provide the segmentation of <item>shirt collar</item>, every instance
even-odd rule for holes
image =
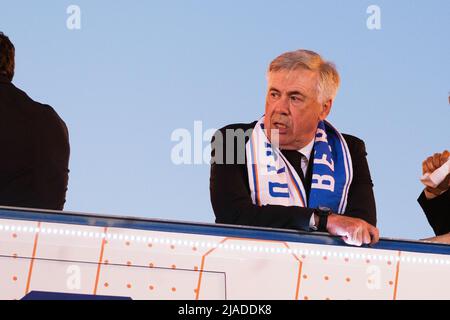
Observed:
[[[314,137],[306,146],[298,150],[297,151],[304,155],[307,158],[308,162],[309,162],[314,145],[315,139]]]

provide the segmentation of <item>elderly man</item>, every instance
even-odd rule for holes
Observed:
[[[24,92],[16,87],[12,83],[15,65],[15,48],[7,36],[0,32],[0,148],[1,152],[0,163],[0,206],[7,206],[63,210],[68,182],[69,142],[67,127],[52,107],[35,102]]]
[[[376,208],[364,142],[356,137],[340,134],[326,119],[330,112],[340,81],[338,73],[333,64],[325,61],[316,53],[305,49],[282,54],[271,63],[268,72],[268,87],[264,117],[250,124],[233,124],[218,130],[212,139],[212,159],[210,183],[211,200],[217,223],[322,231],[339,236],[348,244],[354,245],[373,244],[379,240],[379,234],[376,226]]]
[[[447,175],[442,177],[445,178],[436,186],[427,186],[419,197],[418,201],[425,213],[429,222],[433,229],[436,235],[440,236],[450,233],[450,175],[447,170]],[[450,151],[446,150],[444,152],[435,154],[427,158],[422,164],[423,174],[431,174],[443,166],[449,161],[450,155]]]

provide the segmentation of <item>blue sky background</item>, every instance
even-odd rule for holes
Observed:
[[[177,144],[169,139],[176,128],[185,128],[193,132],[194,121],[202,120],[204,129],[218,128],[230,123],[255,121],[264,111],[266,69],[271,60],[283,52],[300,48],[315,50],[336,64],[342,77],[342,85],[329,120],[343,132],[353,134],[365,140],[374,183],[381,234],[388,237],[416,239],[431,236],[432,232],[416,200],[422,189],[420,182],[421,162],[430,154],[450,148],[449,120],[450,106],[448,102],[450,65],[450,1],[420,1],[415,0],[381,1],[348,0],[344,1],[204,1],[196,0],[134,1],[76,0],[10,1],[0,0],[0,30],[9,35],[16,47],[17,68],[14,83],[36,100],[52,105],[69,126],[71,143],[70,178],[65,210],[207,222],[215,221],[209,199],[209,165],[175,166],[171,160],[171,149]],[[81,7],[81,30],[68,30],[66,8],[73,3]],[[368,30],[366,8],[372,4],[381,7],[381,30]]]

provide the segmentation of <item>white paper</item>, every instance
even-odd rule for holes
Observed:
[[[424,174],[421,178],[421,182],[426,186],[428,186],[432,188],[436,188],[439,184],[443,182],[445,179],[450,173],[450,159],[439,168],[435,170],[432,174],[428,173]]]

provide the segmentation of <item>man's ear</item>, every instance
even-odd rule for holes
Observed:
[[[333,104],[333,100],[331,98],[321,105],[322,110],[319,116],[320,120],[322,121],[326,119],[330,112]]]

